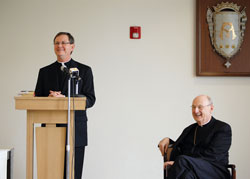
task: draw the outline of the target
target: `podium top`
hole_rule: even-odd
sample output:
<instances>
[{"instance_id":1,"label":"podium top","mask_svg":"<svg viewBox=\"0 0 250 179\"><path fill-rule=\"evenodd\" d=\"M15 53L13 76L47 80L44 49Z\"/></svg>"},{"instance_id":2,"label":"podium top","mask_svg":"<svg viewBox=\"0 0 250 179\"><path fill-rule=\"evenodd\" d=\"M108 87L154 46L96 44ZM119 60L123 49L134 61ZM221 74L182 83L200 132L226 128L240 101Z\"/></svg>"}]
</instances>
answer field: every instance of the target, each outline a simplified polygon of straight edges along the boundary
<instances>
[{"instance_id":1,"label":"podium top","mask_svg":"<svg viewBox=\"0 0 250 179\"><path fill-rule=\"evenodd\" d=\"M68 97L41 97L27 96L23 95L25 96L16 96L15 99L15 108L19 110L68 110ZM73 103L74 105L74 110L85 110L86 106L86 97L75 97L74 100L74 104L73 102L73 98L71 98L71 103L70 105L72 111L73 109Z\"/></svg>"}]
</instances>

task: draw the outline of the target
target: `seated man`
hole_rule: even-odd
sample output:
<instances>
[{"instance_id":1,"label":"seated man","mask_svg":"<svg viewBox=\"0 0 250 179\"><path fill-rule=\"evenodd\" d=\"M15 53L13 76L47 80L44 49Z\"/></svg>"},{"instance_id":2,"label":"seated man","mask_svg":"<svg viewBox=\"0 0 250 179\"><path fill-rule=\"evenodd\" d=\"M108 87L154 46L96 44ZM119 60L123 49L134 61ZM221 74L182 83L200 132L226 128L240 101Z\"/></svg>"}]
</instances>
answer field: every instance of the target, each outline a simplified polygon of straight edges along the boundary
<instances>
[{"instance_id":1,"label":"seated man","mask_svg":"<svg viewBox=\"0 0 250 179\"><path fill-rule=\"evenodd\" d=\"M227 168L228 162L229 153L228 152L231 145L231 136L232 138L231 127L227 123L220 121L216 119L212 116L212 112L214 108L212 101L210 97L205 95L201 95L196 97L193 101L192 106L192 113L193 117L196 122L186 128L175 142L169 138L162 139L158 145L162 155L167 151L169 145L173 145L173 149L170 156L170 161L164 162L164 167L170 166L168 173L167 179L230 179L230 174Z\"/></svg>"}]
</instances>

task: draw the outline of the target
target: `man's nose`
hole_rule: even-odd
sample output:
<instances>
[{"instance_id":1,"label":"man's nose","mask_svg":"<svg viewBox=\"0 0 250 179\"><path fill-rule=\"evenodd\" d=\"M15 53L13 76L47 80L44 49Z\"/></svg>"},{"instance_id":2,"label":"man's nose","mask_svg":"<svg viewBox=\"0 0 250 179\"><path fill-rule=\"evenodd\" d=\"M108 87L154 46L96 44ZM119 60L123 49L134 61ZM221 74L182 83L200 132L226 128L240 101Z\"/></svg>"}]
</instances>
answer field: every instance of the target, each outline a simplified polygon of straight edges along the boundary
<instances>
[{"instance_id":1,"label":"man's nose","mask_svg":"<svg viewBox=\"0 0 250 179\"><path fill-rule=\"evenodd\" d=\"M199 112L199 108L197 106L192 110L196 113Z\"/></svg>"}]
</instances>

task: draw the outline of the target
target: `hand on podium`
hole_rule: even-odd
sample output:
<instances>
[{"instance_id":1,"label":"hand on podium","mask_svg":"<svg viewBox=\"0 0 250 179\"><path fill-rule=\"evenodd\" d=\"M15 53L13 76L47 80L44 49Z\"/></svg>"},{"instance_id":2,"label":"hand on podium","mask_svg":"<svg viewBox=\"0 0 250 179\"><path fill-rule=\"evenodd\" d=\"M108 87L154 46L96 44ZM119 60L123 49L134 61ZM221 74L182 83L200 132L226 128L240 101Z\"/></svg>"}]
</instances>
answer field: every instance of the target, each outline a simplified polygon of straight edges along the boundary
<instances>
[{"instance_id":1,"label":"hand on podium","mask_svg":"<svg viewBox=\"0 0 250 179\"><path fill-rule=\"evenodd\" d=\"M65 95L61 94L61 91L54 91L50 90L49 98L50 97L65 97Z\"/></svg>"}]
</instances>

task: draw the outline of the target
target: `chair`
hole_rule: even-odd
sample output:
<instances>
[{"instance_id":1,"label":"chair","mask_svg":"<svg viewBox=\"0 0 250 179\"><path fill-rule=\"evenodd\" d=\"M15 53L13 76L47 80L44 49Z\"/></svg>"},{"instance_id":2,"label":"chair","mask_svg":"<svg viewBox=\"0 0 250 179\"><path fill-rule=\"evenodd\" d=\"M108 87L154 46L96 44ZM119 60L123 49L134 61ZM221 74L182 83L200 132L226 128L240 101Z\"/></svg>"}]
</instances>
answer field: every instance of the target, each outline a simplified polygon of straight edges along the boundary
<instances>
[{"instance_id":1,"label":"chair","mask_svg":"<svg viewBox=\"0 0 250 179\"><path fill-rule=\"evenodd\" d=\"M231 179L236 179L236 166L233 164L228 164L227 169L228 167L231 171Z\"/></svg>"},{"instance_id":2,"label":"chair","mask_svg":"<svg viewBox=\"0 0 250 179\"><path fill-rule=\"evenodd\" d=\"M233 164L228 164L227 168L230 169L231 177L231 179L236 179L236 166ZM170 157L170 155L172 151L173 148L171 147L169 147L167 151L164 155L163 160L164 162L169 161ZM169 168L168 166L165 170L164 168L164 179L166 179L167 175L167 172Z\"/></svg>"}]
</instances>

